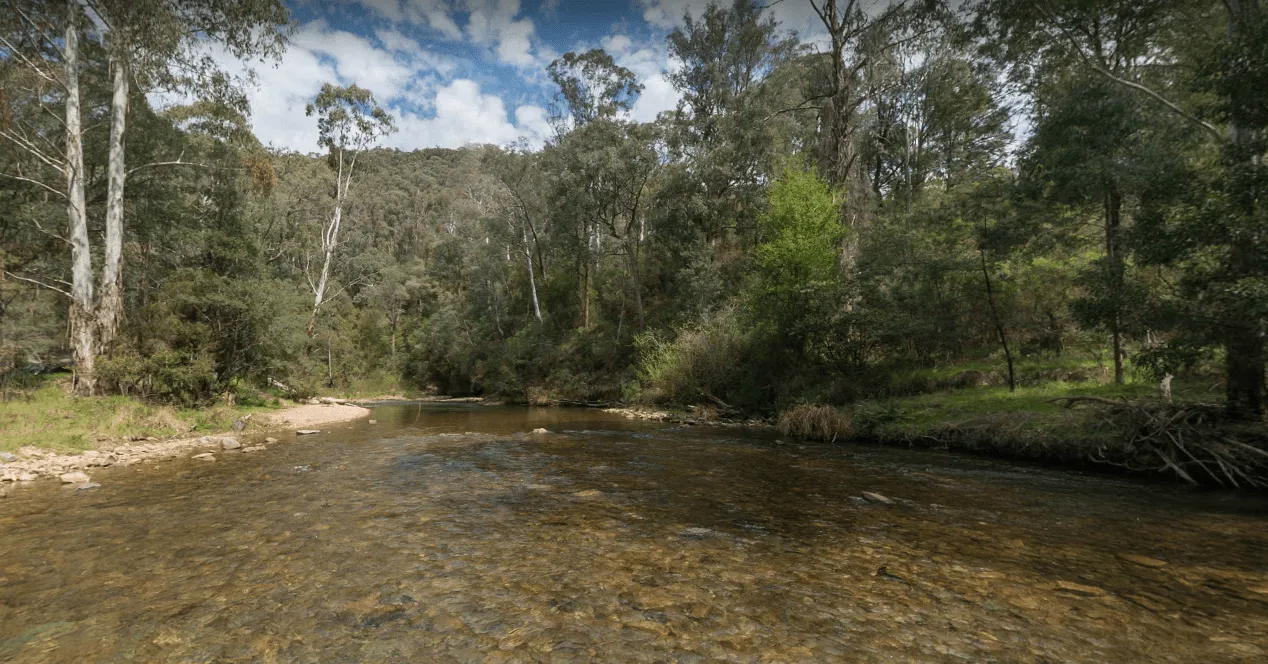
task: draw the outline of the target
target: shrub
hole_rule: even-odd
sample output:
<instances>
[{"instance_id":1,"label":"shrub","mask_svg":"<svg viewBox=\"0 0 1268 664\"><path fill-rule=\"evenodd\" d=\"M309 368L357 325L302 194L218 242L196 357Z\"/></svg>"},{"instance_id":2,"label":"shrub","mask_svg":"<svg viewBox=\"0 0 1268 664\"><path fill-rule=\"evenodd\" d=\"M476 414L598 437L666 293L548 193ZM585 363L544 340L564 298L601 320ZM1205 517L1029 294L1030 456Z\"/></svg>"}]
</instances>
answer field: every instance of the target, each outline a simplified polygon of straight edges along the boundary
<instances>
[{"instance_id":1,"label":"shrub","mask_svg":"<svg viewBox=\"0 0 1268 664\"><path fill-rule=\"evenodd\" d=\"M781 412L778 418L777 428L784 435L797 438L830 442L853 435L854 430L852 421L849 416L834 407L820 404L801 404Z\"/></svg>"},{"instance_id":2,"label":"shrub","mask_svg":"<svg viewBox=\"0 0 1268 664\"><path fill-rule=\"evenodd\" d=\"M635 341L639 356L637 374L641 384L640 397L647 403L690 404L711 396L721 398L745 380L751 358L751 338L734 307L727 307L705 318L700 324L682 330L674 340L666 342L653 333L640 335Z\"/></svg>"}]
</instances>

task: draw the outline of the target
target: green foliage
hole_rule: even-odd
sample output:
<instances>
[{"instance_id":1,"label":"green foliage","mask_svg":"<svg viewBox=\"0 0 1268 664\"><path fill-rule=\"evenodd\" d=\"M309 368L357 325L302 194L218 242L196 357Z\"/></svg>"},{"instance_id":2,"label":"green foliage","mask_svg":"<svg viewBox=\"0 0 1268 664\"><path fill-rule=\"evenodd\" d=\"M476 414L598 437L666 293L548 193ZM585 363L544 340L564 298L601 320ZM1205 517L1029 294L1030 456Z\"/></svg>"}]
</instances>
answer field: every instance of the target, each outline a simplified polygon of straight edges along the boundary
<instances>
[{"instance_id":1,"label":"green foliage","mask_svg":"<svg viewBox=\"0 0 1268 664\"><path fill-rule=\"evenodd\" d=\"M715 399L746 406L756 405L754 395L745 393L745 389L755 381L754 370L763 364L753 332L747 329L740 313L734 305L712 312L696 325L680 329L672 340L665 340L653 332L637 336L634 343L638 353L637 377L639 382L638 398L645 403L667 405L705 403Z\"/></svg>"},{"instance_id":2,"label":"green foliage","mask_svg":"<svg viewBox=\"0 0 1268 664\"><path fill-rule=\"evenodd\" d=\"M769 210L760 220L762 242L755 248L754 307L757 318L774 329L779 337L797 348L803 347L817 331L821 331L837 306L839 253L843 229L838 216L839 202L829 186L813 169L795 163L787 167L780 178L771 186Z\"/></svg>"}]
</instances>

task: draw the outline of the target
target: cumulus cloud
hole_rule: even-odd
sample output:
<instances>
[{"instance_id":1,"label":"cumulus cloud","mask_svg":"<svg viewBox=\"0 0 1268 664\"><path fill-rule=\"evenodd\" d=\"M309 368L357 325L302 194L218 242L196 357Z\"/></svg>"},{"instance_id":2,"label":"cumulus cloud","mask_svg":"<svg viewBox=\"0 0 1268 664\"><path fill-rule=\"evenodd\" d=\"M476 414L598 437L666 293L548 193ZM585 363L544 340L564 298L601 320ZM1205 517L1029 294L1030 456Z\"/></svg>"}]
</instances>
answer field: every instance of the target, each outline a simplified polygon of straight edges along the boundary
<instances>
[{"instance_id":1,"label":"cumulus cloud","mask_svg":"<svg viewBox=\"0 0 1268 664\"><path fill-rule=\"evenodd\" d=\"M421 146L458 147L473 143L487 143L503 145L524 139L533 147L541 147L549 130L545 109L531 105L520 106L515 111L515 123L510 120L501 97L484 93L477 82L466 79L458 79L436 91L434 103L434 114L427 117L407 111L396 111L399 132L387 140L387 146L410 149Z\"/></svg>"},{"instance_id":2,"label":"cumulus cloud","mask_svg":"<svg viewBox=\"0 0 1268 664\"><path fill-rule=\"evenodd\" d=\"M539 64L538 58L532 53L536 26L530 18L517 18L521 12L520 0L465 0L469 16L466 31L468 38L475 44L492 48L500 62L520 68L529 68Z\"/></svg>"},{"instance_id":3,"label":"cumulus cloud","mask_svg":"<svg viewBox=\"0 0 1268 664\"><path fill-rule=\"evenodd\" d=\"M377 30L373 39L330 28L321 20L300 26L280 65L257 67L257 84L248 89L253 129L264 143L305 153L319 149L316 119L305 116L305 107L325 82L354 83L371 90L397 121L400 130L384 143L404 150L437 146L456 147L470 143L506 144L520 140L539 148L550 133L545 110L532 104L520 105L510 114L499 96L484 92L475 81L461 78L446 82L456 65L450 58L432 53L396 29ZM221 50L213 52L222 67L235 76L244 74L247 66Z\"/></svg>"},{"instance_id":4,"label":"cumulus cloud","mask_svg":"<svg viewBox=\"0 0 1268 664\"><path fill-rule=\"evenodd\" d=\"M818 44L826 36L826 32L808 1L770 3L767 12L779 22L782 31L799 33L803 42ZM710 4L717 0L637 0L637 4L642 7L644 20L652 27L659 30L669 31L682 25L685 12L689 12L694 17L699 17ZM887 6L888 0L874 0L873 7Z\"/></svg>"},{"instance_id":5,"label":"cumulus cloud","mask_svg":"<svg viewBox=\"0 0 1268 664\"><path fill-rule=\"evenodd\" d=\"M662 47L637 47L628 35L617 33L600 39L601 47L613 57L617 64L630 70L645 88L629 113L630 119L640 122L654 121L659 113L675 108L681 96L668 80L665 72L676 67Z\"/></svg>"},{"instance_id":6,"label":"cumulus cloud","mask_svg":"<svg viewBox=\"0 0 1268 664\"><path fill-rule=\"evenodd\" d=\"M437 31L449 39L458 40L462 38L462 32L452 16L452 10L445 0L354 0L358 4L392 23L408 23L414 25L427 26Z\"/></svg>"}]
</instances>

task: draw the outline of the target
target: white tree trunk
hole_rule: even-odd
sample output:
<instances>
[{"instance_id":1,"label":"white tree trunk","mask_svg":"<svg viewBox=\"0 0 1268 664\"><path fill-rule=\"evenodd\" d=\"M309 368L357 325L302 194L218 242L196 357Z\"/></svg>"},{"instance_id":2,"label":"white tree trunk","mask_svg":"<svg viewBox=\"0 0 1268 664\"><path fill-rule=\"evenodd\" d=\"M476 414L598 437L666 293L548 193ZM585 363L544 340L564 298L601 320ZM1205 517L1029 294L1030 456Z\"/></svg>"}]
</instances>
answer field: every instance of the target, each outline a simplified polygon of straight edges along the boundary
<instances>
[{"instance_id":1,"label":"white tree trunk","mask_svg":"<svg viewBox=\"0 0 1268 664\"><path fill-rule=\"evenodd\" d=\"M337 245L337 239L341 223L342 209L342 202L337 202L330 222L323 236L323 246L324 256L323 267L318 281L314 290L315 296L314 304L307 331L310 337L315 333L316 318L324 301L329 279L330 269L334 252Z\"/></svg>"},{"instance_id":2,"label":"white tree trunk","mask_svg":"<svg viewBox=\"0 0 1268 664\"><path fill-rule=\"evenodd\" d=\"M86 214L79 74L79 1L67 0L68 17L63 48L66 92L66 139L64 168L67 186L69 226L72 260L71 304L69 314L70 342L75 368L75 391L80 394L91 394L95 388L96 331L94 308L92 263Z\"/></svg>"},{"instance_id":3,"label":"white tree trunk","mask_svg":"<svg viewBox=\"0 0 1268 664\"><path fill-rule=\"evenodd\" d=\"M113 76L113 90L108 165L108 190L105 223L106 229L100 299L97 305L98 345L102 351L111 344L115 338L122 309L122 287L121 268L124 214L123 204L126 175L124 142L129 100L129 74L124 56L111 54L110 65Z\"/></svg>"},{"instance_id":4,"label":"white tree trunk","mask_svg":"<svg viewBox=\"0 0 1268 664\"><path fill-rule=\"evenodd\" d=\"M314 289L315 299L306 334L311 337L315 334L316 320L319 311L325 300L325 295L328 285L332 260L338 241L342 218L342 209L350 184L355 156L345 172L344 161L344 153L340 149L338 159L338 166L336 182L335 205L330 222L325 227L322 238L322 247L324 255L323 266L318 282Z\"/></svg>"},{"instance_id":5,"label":"white tree trunk","mask_svg":"<svg viewBox=\"0 0 1268 664\"><path fill-rule=\"evenodd\" d=\"M523 249L526 257L529 276L530 278L530 289L534 314L537 320L541 322L542 318L535 280L535 276L531 248L528 236L527 228L522 229L523 243Z\"/></svg>"}]
</instances>

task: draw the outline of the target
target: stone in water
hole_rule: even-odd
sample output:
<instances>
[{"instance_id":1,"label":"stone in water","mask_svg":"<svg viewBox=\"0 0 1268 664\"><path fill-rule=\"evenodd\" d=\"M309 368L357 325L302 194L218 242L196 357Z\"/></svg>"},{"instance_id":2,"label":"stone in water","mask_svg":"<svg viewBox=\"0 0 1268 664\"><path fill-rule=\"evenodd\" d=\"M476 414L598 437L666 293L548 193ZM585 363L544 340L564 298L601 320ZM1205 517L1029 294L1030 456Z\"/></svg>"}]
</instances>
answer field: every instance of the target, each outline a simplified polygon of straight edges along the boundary
<instances>
[{"instance_id":1,"label":"stone in water","mask_svg":"<svg viewBox=\"0 0 1268 664\"><path fill-rule=\"evenodd\" d=\"M67 484L74 483L86 483L90 481L90 477L86 474L79 471L67 473L61 475L60 478L62 482Z\"/></svg>"},{"instance_id":2,"label":"stone in water","mask_svg":"<svg viewBox=\"0 0 1268 664\"><path fill-rule=\"evenodd\" d=\"M548 433L547 429L543 428L537 428L532 431L533 434L544 434Z\"/></svg>"},{"instance_id":3,"label":"stone in water","mask_svg":"<svg viewBox=\"0 0 1268 664\"><path fill-rule=\"evenodd\" d=\"M1151 568L1160 568L1168 565L1165 561L1141 555L1122 553L1117 553L1116 557L1124 561Z\"/></svg>"},{"instance_id":4,"label":"stone in water","mask_svg":"<svg viewBox=\"0 0 1268 664\"><path fill-rule=\"evenodd\" d=\"M192 456L192 458L204 461L210 461L214 462L216 460L214 455L211 453L203 453Z\"/></svg>"},{"instance_id":5,"label":"stone in water","mask_svg":"<svg viewBox=\"0 0 1268 664\"><path fill-rule=\"evenodd\" d=\"M297 435L307 435L316 434L320 433L320 430L304 429L295 431Z\"/></svg>"},{"instance_id":6,"label":"stone in water","mask_svg":"<svg viewBox=\"0 0 1268 664\"><path fill-rule=\"evenodd\" d=\"M862 497L868 501L891 505L893 504L893 500L878 493L870 492L863 492Z\"/></svg>"},{"instance_id":7,"label":"stone in water","mask_svg":"<svg viewBox=\"0 0 1268 664\"><path fill-rule=\"evenodd\" d=\"M226 437L221 439L221 445L224 450L229 450L238 449L242 447L239 441L231 437Z\"/></svg>"}]
</instances>

